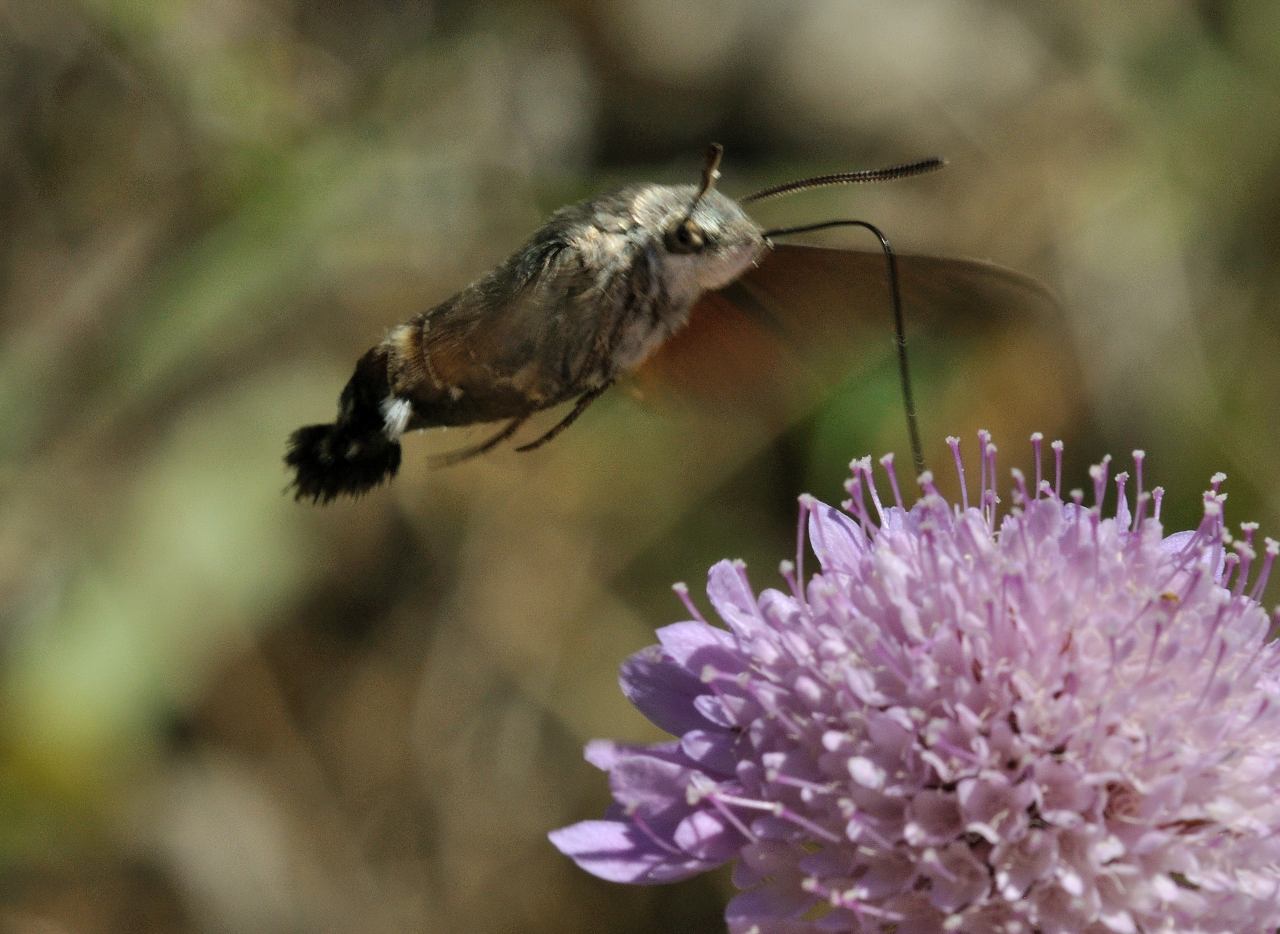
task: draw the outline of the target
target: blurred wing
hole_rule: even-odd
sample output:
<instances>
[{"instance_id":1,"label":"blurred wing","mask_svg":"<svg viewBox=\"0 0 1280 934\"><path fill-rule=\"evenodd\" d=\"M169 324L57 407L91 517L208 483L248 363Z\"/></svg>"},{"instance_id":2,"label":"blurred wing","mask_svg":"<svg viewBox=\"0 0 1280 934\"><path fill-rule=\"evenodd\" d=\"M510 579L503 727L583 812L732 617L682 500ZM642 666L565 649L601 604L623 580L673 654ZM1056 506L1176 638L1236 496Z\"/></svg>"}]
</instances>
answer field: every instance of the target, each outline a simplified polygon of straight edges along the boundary
<instances>
[{"instance_id":1,"label":"blurred wing","mask_svg":"<svg viewBox=\"0 0 1280 934\"><path fill-rule=\"evenodd\" d=\"M671 392L716 406L747 407L762 417L785 420L832 390L842 379L894 352L892 310L886 259L882 253L797 245L778 245L762 262L725 289L704 296L692 311L689 326L661 347L638 374L642 391L660 394ZM898 254L898 273L909 342L923 338L933 341L953 333L971 337L976 333L1036 317L1047 325L1060 320L1060 307L1051 293L1036 280L1002 267L979 261Z\"/></svg>"},{"instance_id":2,"label":"blurred wing","mask_svg":"<svg viewBox=\"0 0 1280 934\"><path fill-rule=\"evenodd\" d=\"M789 337L779 314L761 304L757 298L735 283L722 290L705 294L696 304L685 328L666 341L631 378L640 396L661 398L673 395L687 397L703 405L732 406L741 400L741 390L778 391L788 378L795 380L807 365L799 348Z\"/></svg>"}]
</instances>

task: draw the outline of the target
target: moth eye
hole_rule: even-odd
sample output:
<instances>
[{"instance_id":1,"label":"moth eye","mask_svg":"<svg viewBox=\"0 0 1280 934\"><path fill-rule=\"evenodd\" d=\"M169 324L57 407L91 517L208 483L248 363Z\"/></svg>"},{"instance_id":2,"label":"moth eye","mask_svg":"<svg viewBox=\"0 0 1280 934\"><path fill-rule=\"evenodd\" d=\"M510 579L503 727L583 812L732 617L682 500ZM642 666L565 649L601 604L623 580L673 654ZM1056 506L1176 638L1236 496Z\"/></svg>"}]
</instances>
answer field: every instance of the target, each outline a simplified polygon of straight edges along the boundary
<instances>
[{"instance_id":1,"label":"moth eye","mask_svg":"<svg viewBox=\"0 0 1280 934\"><path fill-rule=\"evenodd\" d=\"M691 254L701 252L705 245L705 238L702 230L696 223L689 219L684 219L672 228L668 230L664 238L664 243L669 252L680 254Z\"/></svg>"}]
</instances>

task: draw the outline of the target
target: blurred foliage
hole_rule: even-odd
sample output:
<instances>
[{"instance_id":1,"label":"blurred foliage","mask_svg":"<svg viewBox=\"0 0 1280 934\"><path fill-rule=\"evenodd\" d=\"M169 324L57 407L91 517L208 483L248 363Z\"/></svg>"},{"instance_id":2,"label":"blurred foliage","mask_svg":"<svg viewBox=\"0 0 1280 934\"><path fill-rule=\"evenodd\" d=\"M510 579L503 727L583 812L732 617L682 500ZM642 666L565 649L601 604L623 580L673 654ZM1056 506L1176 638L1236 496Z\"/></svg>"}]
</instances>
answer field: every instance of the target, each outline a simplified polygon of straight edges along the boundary
<instances>
[{"instance_id":1,"label":"blurred foliage","mask_svg":"<svg viewBox=\"0 0 1280 934\"><path fill-rule=\"evenodd\" d=\"M626 180L693 181L708 139L727 144L723 187L732 194L793 176L944 154L952 164L943 176L876 188L816 193L760 207L766 223L867 216L911 250L991 258L1051 282L1067 311L1047 332L1005 323L962 337L915 334L920 409L935 464L945 435L995 429L1005 465L1028 465L1024 437L1034 427L1067 439L1070 485L1102 454L1146 448L1173 527L1193 523L1208 474L1228 471L1232 514L1280 530L1276 285L1280 216L1280 7L1266 0L1137 4L735 0L678 5L642 0L495 3L303 0L0 0L0 497L0 925L17 930L716 931L728 881L717 875L661 890L621 889L585 877L549 847L546 830L602 811L607 789L579 755L590 736L657 737L616 691L616 664L682 612L667 588L725 556L744 556L762 586L794 543L794 496L804 490L838 501L848 458L905 446L888 334L858 325L848 378L790 426L610 395L548 449L431 472L424 458L470 439L467 432L411 439L397 483L358 503L313 510L283 496L282 442L294 426L327 418L354 359L390 325L439 300L513 250L551 208Z\"/></svg>"}]
</instances>

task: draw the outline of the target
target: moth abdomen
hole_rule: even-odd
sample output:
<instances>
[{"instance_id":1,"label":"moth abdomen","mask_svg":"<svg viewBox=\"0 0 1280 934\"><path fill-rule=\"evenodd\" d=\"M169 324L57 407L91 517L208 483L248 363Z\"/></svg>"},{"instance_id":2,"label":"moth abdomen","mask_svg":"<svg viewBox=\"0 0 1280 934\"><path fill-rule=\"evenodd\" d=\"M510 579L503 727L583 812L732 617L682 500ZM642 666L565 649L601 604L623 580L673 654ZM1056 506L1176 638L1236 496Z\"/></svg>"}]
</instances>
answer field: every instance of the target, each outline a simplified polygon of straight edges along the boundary
<instances>
[{"instance_id":1,"label":"moth abdomen","mask_svg":"<svg viewBox=\"0 0 1280 934\"><path fill-rule=\"evenodd\" d=\"M340 397L338 419L333 423L304 426L290 436L284 462L294 471L293 487L296 499L327 503L340 496L358 496L394 477L401 461L401 448L398 439L412 414L411 403L390 395L387 371L387 350L381 346L371 350L362 357Z\"/></svg>"}]
</instances>

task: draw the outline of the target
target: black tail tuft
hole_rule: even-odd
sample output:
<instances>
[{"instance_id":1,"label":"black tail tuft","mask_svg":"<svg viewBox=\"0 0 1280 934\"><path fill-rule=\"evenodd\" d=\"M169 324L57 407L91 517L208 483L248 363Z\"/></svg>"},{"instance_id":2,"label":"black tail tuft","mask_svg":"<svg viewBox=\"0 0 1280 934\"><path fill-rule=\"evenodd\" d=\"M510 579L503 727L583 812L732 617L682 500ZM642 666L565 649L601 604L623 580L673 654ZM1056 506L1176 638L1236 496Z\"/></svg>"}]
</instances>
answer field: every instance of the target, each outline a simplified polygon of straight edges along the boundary
<instances>
[{"instance_id":1,"label":"black tail tuft","mask_svg":"<svg viewBox=\"0 0 1280 934\"><path fill-rule=\"evenodd\" d=\"M399 443L391 440L380 430L356 433L351 426L324 424L301 427L290 436L284 462L296 473L292 483L296 500L311 499L314 503L325 504L341 496L357 497L395 476L400 464L401 448Z\"/></svg>"}]
</instances>

